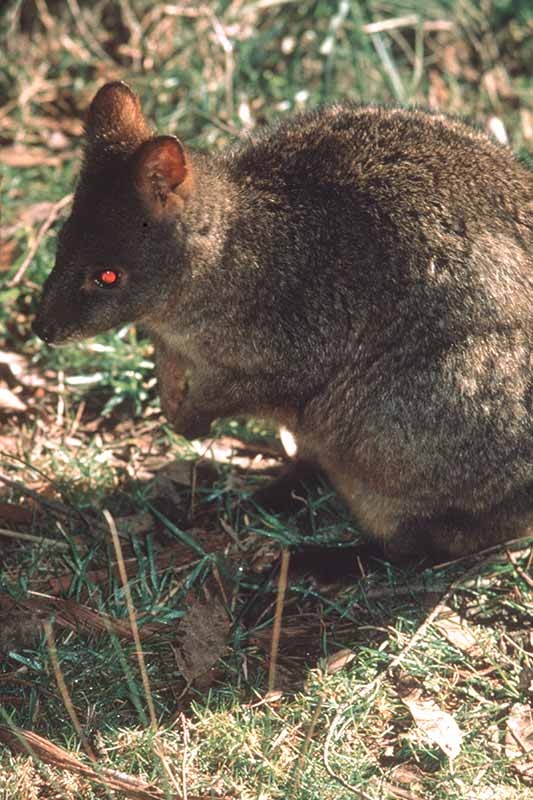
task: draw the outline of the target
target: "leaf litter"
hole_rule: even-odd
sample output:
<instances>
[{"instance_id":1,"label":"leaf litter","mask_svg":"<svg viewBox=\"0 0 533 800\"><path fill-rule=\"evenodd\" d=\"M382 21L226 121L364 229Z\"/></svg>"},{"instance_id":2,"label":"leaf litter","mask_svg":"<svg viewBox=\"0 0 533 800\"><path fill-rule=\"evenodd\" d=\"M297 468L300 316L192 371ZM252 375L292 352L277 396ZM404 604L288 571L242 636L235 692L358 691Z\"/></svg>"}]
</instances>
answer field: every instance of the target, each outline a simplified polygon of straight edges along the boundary
<instances>
[{"instance_id":1,"label":"leaf litter","mask_svg":"<svg viewBox=\"0 0 533 800\"><path fill-rule=\"evenodd\" d=\"M459 614L448 607L444 607L439 617L435 620L434 625L454 647L466 653L473 658L480 657L483 653L482 647L472 629L465 620L461 618Z\"/></svg>"},{"instance_id":2,"label":"leaf litter","mask_svg":"<svg viewBox=\"0 0 533 800\"><path fill-rule=\"evenodd\" d=\"M514 703L506 722L505 745L505 755L511 760L513 768L522 779L529 784L533 785L533 709L530 704L520 703Z\"/></svg>"},{"instance_id":3,"label":"leaf litter","mask_svg":"<svg viewBox=\"0 0 533 800\"><path fill-rule=\"evenodd\" d=\"M231 630L229 618L219 598L200 599L194 596L179 623L164 624L159 628L141 624L141 638L163 639L175 655L175 663L187 684L208 687L217 676L215 667L228 650ZM216 460L208 457L218 453L204 453L195 463L178 461L166 447L159 454L153 450L156 422L146 429L146 441L134 434L132 421L121 428L121 437L132 431L129 439L143 454L139 463L147 463L147 476L152 482L152 500L163 497L175 504L180 496L190 496L196 480L195 475L207 462L209 469L202 479L209 485L216 477ZM131 636L128 622L122 619L104 619L100 611L90 608L90 596L83 594L92 583L107 591L116 575L116 565L111 563L85 573L86 580L78 604L62 605L62 598L48 598L47 602L58 626L82 635L112 630L121 638L129 640ZM416 696L408 696L407 703L417 728L427 741L435 743L453 762L461 748L461 732L454 719L433 701ZM205 528L198 527L198 516L188 519L186 529L206 554L220 552L229 546L231 556L246 561L249 567L266 539L249 534L248 551L237 550L231 536L227 532L217 509L200 504L200 513L207 524ZM306 618L292 596L286 602L282 634L284 650L281 658L294 658L291 653L306 653L296 663L299 669L308 668L315 644L320 641L321 631L333 632L329 624L317 628L318 620L312 611ZM435 625L448 641L471 657L477 657L477 639L471 627L449 607L442 607ZM168 542L168 538L157 547L152 564L158 576L170 568L177 579L180 569L191 570L198 561L198 555L183 541ZM261 451L236 439L221 437L220 454L230 468L248 471L262 468ZM156 532L156 520L152 512L146 511L115 517L127 543L132 535L141 541ZM40 630L42 620L31 603L19 613L18 621L28 642L32 640L32 627ZM328 673L335 672L355 662L350 649L333 654L322 666ZM63 594L72 590L74 574L48 577L48 592ZM267 652L272 629L267 625L251 636ZM354 628L348 619L345 624L335 624L336 639L349 641ZM133 577L139 572L139 558L126 552L126 569L128 576ZM17 383L25 372L25 364L21 362L11 370L11 379ZM244 622L252 627L262 612L260 607ZM281 462L278 452L264 452L279 467ZM81 417L77 435L84 439L85 417ZM27 515L19 524L24 527L32 524ZM46 489L46 483L36 481L35 488ZM103 438L113 437L113 429L102 434ZM295 686L284 676L284 686ZM236 452L243 457L242 461L235 461ZM45 588L36 584L35 589L42 592ZM366 643L372 640L367 632Z\"/></svg>"},{"instance_id":4,"label":"leaf litter","mask_svg":"<svg viewBox=\"0 0 533 800\"><path fill-rule=\"evenodd\" d=\"M427 741L431 744L436 744L450 760L450 765L459 754L461 750L463 735L456 721L449 713L442 710L433 698L429 697L423 698L421 690L415 689L409 694L401 697L402 702L407 706L417 727Z\"/></svg>"},{"instance_id":5,"label":"leaf litter","mask_svg":"<svg viewBox=\"0 0 533 800\"><path fill-rule=\"evenodd\" d=\"M211 669L227 650L231 626L229 617L219 597L213 596L205 599L194 598L191 603L185 615L180 622L178 635L179 644L175 652L176 663L178 667L188 684L205 675Z\"/></svg>"}]
</instances>

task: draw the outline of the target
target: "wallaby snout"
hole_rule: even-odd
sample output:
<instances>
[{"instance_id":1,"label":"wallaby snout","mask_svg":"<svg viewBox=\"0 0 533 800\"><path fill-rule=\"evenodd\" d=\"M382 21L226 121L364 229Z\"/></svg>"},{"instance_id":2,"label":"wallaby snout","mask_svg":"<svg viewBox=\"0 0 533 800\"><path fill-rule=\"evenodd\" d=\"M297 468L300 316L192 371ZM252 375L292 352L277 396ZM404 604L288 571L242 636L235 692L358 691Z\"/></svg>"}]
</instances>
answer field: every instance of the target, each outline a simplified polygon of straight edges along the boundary
<instances>
[{"instance_id":1,"label":"wallaby snout","mask_svg":"<svg viewBox=\"0 0 533 800\"><path fill-rule=\"evenodd\" d=\"M39 316L35 318L32 324L32 332L47 344L53 344L56 334L54 330L53 324L48 324Z\"/></svg>"}]
</instances>

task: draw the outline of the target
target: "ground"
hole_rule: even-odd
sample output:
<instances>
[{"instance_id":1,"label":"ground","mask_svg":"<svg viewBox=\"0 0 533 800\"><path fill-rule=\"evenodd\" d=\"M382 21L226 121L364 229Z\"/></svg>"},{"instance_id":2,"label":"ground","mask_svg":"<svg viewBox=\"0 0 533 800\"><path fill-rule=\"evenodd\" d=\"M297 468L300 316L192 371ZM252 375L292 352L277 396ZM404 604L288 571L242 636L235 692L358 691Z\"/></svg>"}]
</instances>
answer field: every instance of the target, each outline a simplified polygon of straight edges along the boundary
<instances>
[{"instance_id":1,"label":"ground","mask_svg":"<svg viewBox=\"0 0 533 800\"><path fill-rule=\"evenodd\" d=\"M340 98L421 104L465 116L509 142L524 159L533 162L533 16L529 0L352 2L241 0L156 5L143 0L15 0L0 11L0 172L1 176L0 433L0 794L6 798L292 798L300 800L363 798L526 800L533 780L533 663L531 541L451 564L394 566L370 550L340 501L325 484L306 493L297 515L274 515L253 504L252 492L281 470L286 459L275 432L256 420L222 420L210 439L190 444L171 433L159 411L150 344L139 329L127 328L79 345L50 351L29 330L43 280L52 265L57 232L68 208L78 166L84 110L97 87L116 77L131 82L159 131L175 133L191 145L215 148L283 113Z\"/></svg>"}]
</instances>

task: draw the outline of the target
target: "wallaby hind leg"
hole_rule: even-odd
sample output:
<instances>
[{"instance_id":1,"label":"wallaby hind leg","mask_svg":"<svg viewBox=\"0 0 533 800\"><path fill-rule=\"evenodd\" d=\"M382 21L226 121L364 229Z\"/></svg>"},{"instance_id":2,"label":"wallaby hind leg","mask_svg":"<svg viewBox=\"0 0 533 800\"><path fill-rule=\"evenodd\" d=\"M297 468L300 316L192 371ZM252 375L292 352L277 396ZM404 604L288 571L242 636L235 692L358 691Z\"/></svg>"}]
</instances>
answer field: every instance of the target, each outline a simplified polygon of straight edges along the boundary
<instances>
[{"instance_id":1,"label":"wallaby hind leg","mask_svg":"<svg viewBox=\"0 0 533 800\"><path fill-rule=\"evenodd\" d=\"M528 519L526 515L519 516L508 513L502 508L480 515L474 515L452 510L426 520L408 521L402 524L395 536L384 545L386 556L393 560L411 555L428 554L435 561L459 558L512 539L533 535L533 519Z\"/></svg>"}]
</instances>

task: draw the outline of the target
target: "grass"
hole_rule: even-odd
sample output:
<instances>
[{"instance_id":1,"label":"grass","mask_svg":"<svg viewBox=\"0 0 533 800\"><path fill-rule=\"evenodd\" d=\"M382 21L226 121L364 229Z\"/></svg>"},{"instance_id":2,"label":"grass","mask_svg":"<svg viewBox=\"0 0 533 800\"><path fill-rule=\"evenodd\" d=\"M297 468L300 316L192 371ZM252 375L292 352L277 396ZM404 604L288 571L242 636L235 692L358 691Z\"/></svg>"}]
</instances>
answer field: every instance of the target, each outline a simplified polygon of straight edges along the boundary
<instances>
[{"instance_id":1,"label":"grass","mask_svg":"<svg viewBox=\"0 0 533 800\"><path fill-rule=\"evenodd\" d=\"M51 351L31 336L30 326L42 283L52 264L60 218L51 224L21 281L10 287L53 205L72 191L78 166L82 114L95 90L105 79L124 78L133 85L156 126L200 147L220 147L251 125L260 125L280 114L337 98L425 104L468 117L484 128L493 116L502 121L511 144L527 160L533 155L532 15L529 2L432 0L423 4L402 0L266 2L240 0L158 5L136 0L85 3L78 0L6 3L0 22L0 168L2 177L0 351L24 357L20 380L9 366L0 376L26 406L25 413L2 413L0 525L14 534L1 540L0 599L0 725L37 733L89 767L83 739L97 758L95 769L114 770L153 784L142 790L155 797L341 799L354 796L347 783L370 798L524 800L532 791L520 759L509 759L509 720L516 705L531 705L532 665L530 551L489 556L464 578L465 564L405 568L353 553L358 534L339 501L324 487L311 495L297 518L270 515L248 502L251 491L283 462L275 435L259 421L227 420L218 424L211 447L200 451L169 432L159 413L150 344L132 327L75 347ZM50 757L33 758L0 744L0 796L14 800L30 798L96 798L112 796L109 775L98 784ZM451 761L415 722L403 699L416 690L454 718L464 735L459 755ZM151 728L143 678L129 630L125 595L102 509L108 508L118 523L157 721L157 733ZM292 547L290 580L284 602L276 685L283 695L266 695L281 548ZM468 649L439 624L449 612L438 603L451 583L454 588L445 604L460 613L476 646ZM42 623L52 619L60 669L84 737L77 733L57 680ZM356 657L335 670L333 654L346 649ZM25 532L41 538L40 544L20 538ZM117 796L135 796L133 782ZM195 463L192 479L183 461Z\"/></svg>"}]
</instances>

